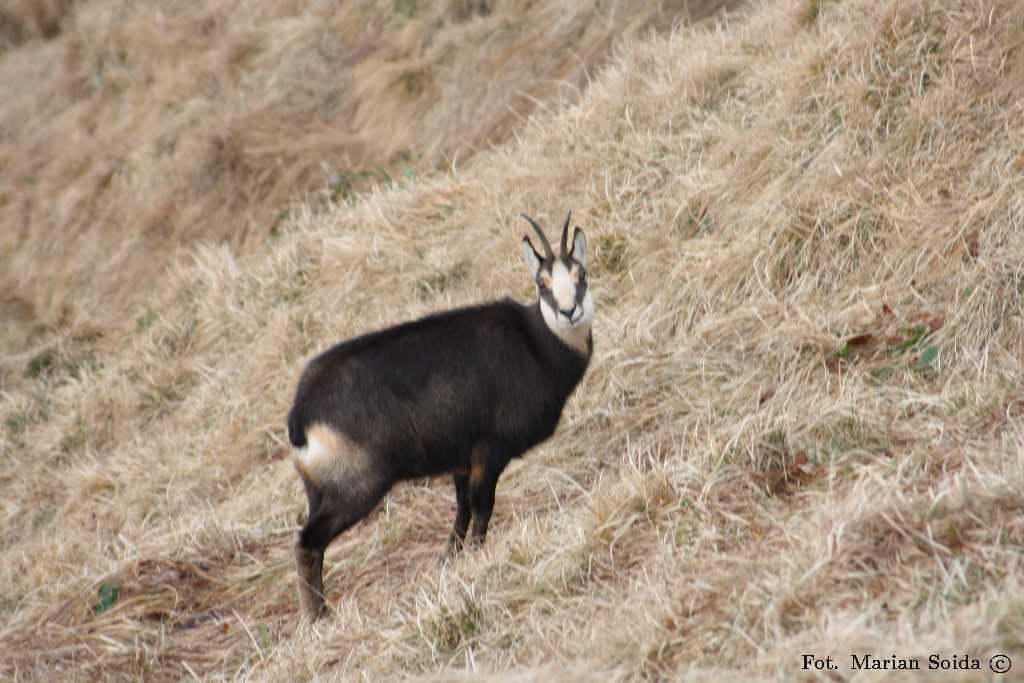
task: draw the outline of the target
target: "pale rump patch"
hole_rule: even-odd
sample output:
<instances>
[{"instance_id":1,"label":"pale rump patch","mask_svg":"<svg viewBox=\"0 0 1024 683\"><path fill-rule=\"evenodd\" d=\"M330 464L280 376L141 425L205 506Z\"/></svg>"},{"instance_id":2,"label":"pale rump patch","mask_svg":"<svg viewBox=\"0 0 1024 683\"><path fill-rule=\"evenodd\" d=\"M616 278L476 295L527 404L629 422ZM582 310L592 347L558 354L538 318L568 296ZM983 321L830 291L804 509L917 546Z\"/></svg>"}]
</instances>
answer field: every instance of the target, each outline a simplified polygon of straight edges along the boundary
<instances>
[{"instance_id":1,"label":"pale rump patch","mask_svg":"<svg viewBox=\"0 0 1024 683\"><path fill-rule=\"evenodd\" d=\"M344 435L326 425L315 424L308 427L306 431L307 446L293 450L293 460L297 469L304 478L321 487L333 483L337 483L343 480L370 470L371 460L367 452Z\"/></svg>"}]
</instances>

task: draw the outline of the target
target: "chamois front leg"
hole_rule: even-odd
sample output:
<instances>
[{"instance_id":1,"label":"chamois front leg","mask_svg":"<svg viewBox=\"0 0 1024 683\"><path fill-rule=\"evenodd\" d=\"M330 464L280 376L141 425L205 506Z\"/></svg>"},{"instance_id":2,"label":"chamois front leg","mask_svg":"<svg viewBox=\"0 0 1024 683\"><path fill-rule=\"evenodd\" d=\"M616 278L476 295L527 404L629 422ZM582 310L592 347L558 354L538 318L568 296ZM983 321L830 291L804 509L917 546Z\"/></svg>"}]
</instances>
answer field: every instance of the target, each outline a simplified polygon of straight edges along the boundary
<instances>
[{"instance_id":1,"label":"chamois front leg","mask_svg":"<svg viewBox=\"0 0 1024 683\"><path fill-rule=\"evenodd\" d=\"M451 556L461 551L469 526L472 515L468 471L456 471L453 475L453 480L455 487L457 507L457 511L449 541L446 555Z\"/></svg>"},{"instance_id":2,"label":"chamois front leg","mask_svg":"<svg viewBox=\"0 0 1024 683\"><path fill-rule=\"evenodd\" d=\"M474 460L469 479L469 487L470 505L472 513L472 535L467 543L472 547L477 547L483 544L486 538L488 526L494 508L496 484L503 468L485 458Z\"/></svg>"}]
</instances>

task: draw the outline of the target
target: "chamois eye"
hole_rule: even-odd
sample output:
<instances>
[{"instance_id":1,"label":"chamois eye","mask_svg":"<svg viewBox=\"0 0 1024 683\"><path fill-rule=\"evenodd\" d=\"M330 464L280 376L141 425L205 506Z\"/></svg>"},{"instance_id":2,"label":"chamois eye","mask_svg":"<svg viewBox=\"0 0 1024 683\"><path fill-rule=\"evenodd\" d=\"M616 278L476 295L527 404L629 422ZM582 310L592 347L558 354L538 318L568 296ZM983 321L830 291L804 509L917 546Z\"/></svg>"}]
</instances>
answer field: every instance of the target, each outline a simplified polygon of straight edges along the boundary
<instances>
[{"instance_id":1,"label":"chamois eye","mask_svg":"<svg viewBox=\"0 0 1024 683\"><path fill-rule=\"evenodd\" d=\"M585 280L586 274L584 267L580 266L578 270L578 278L579 282L583 282Z\"/></svg>"}]
</instances>

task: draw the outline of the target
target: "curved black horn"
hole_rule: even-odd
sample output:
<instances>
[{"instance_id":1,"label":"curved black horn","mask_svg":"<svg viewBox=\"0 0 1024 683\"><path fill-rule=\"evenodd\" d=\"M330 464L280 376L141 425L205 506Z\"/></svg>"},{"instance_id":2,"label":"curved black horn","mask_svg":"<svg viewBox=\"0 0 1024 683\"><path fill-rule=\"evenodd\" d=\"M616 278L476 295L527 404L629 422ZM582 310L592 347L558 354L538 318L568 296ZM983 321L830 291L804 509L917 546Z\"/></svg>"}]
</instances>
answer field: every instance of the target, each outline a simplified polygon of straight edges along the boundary
<instances>
[{"instance_id":1,"label":"curved black horn","mask_svg":"<svg viewBox=\"0 0 1024 683\"><path fill-rule=\"evenodd\" d=\"M531 217L524 213L520 213L522 217L529 222L537 233L542 243L545 253L545 257L547 261L552 261L554 260L551 246L539 225Z\"/></svg>"},{"instance_id":2,"label":"curved black horn","mask_svg":"<svg viewBox=\"0 0 1024 683\"><path fill-rule=\"evenodd\" d=\"M567 256L567 242L568 230L571 218L571 209L567 215L562 231L560 243L560 254L563 259Z\"/></svg>"}]
</instances>

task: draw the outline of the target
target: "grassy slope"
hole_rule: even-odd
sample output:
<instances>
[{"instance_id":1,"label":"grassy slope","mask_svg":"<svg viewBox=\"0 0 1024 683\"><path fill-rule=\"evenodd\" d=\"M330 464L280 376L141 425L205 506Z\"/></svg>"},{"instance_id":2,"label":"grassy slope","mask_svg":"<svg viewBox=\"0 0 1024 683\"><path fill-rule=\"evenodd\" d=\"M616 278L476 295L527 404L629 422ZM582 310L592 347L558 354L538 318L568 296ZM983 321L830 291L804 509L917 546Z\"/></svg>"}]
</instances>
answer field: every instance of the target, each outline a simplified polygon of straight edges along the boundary
<instances>
[{"instance_id":1,"label":"grassy slope","mask_svg":"<svg viewBox=\"0 0 1024 683\"><path fill-rule=\"evenodd\" d=\"M692 16L700 18L726 2L659 2L652 0L577 2L358 0L345 3L265 0L128 2L119 0L12 0L0 7L0 226L0 347L24 346L37 334L76 314L88 313L104 325L149 286L181 247L198 239L227 242L238 254L258 250L300 200L316 207L369 187L467 160L479 149L506 138L536 108L570 95L609 54L615 41Z\"/></svg>"},{"instance_id":2,"label":"grassy slope","mask_svg":"<svg viewBox=\"0 0 1024 683\"><path fill-rule=\"evenodd\" d=\"M534 119L518 143L478 156L470 165L336 208L328 215L299 214L264 252L238 259L224 246L187 253L145 315L119 330L68 324L45 354L4 364L2 607L0 673L28 680L78 677L353 679L417 674L429 680L464 680L462 669L493 673L493 680L813 679L798 669L802 652L834 656L849 679L849 653L910 656L1005 653L1024 662L1021 549L1024 544L1023 239L1024 113L1021 55L1024 15L1014 2L848 1L810 4L793 0L760 8L744 23L648 40L627 48L576 104ZM327 585L336 616L314 629L298 627L289 544L304 502L282 445L282 421L301 362L334 340L447 306L508 294L532 296L518 252L522 209L553 225L570 206L592 243L597 355L556 436L503 476L489 546L442 566L436 561L455 507L447 482L398 486L380 512L339 539L329 551ZM970 680L970 675L925 671L921 680Z\"/></svg>"}]
</instances>

